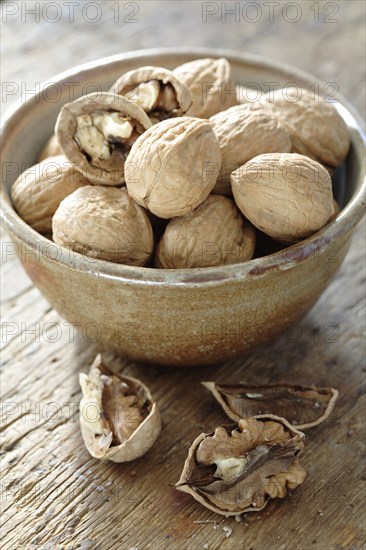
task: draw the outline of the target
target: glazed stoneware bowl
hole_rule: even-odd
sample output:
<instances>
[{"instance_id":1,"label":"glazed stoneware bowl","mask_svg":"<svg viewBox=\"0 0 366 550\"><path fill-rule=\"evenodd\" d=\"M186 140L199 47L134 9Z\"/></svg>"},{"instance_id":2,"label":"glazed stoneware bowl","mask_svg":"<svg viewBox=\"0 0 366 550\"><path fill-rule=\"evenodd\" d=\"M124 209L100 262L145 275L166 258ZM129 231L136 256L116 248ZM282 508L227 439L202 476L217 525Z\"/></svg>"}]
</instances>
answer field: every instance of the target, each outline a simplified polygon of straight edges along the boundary
<instances>
[{"instance_id":1,"label":"glazed stoneware bowl","mask_svg":"<svg viewBox=\"0 0 366 550\"><path fill-rule=\"evenodd\" d=\"M336 195L342 206L342 211L333 222L311 237L282 251L241 264L221 267L186 270L161 270L120 265L88 258L60 247L35 232L20 219L13 209L9 196L11 185L19 173L36 162L41 149L52 133L61 104L87 93L108 88L122 73L143 65L156 65L171 68L190 60L202 57L227 57L231 64L235 81L241 84L255 83L265 89L267 82L276 82L278 87L294 82L303 87L312 87L316 79L294 69L249 55L239 55L233 52L203 49L158 50L132 52L103 59L78 67L60 75L41 88L39 93L27 100L19 102L4 116L2 134L2 220L27 273L36 286L65 320L76 325L86 335L90 328L97 336L102 347L113 347L134 360L171 365L194 365L215 363L246 353L272 338L297 321L309 310L324 290L346 255L353 230L364 214L365 198L365 165L364 154L365 140L359 117L342 97L337 107L349 127L352 145L344 166L337 176Z\"/></svg>"}]
</instances>

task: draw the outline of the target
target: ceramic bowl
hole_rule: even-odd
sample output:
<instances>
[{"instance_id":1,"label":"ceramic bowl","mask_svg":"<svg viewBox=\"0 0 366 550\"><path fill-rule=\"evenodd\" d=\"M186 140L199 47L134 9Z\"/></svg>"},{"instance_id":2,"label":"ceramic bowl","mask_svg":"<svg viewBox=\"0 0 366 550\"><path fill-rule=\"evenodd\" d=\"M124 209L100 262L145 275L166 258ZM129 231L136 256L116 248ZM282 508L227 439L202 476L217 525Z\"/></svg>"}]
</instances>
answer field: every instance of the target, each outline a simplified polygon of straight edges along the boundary
<instances>
[{"instance_id":1,"label":"ceramic bowl","mask_svg":"<svg viewBox=\"0 0 366 550\"><path fill-rule=\"evenodd\" d=\"M216 363L245 353L273 338L302 317L318 299L345 257L353 230L364 214L365 194L365 140L359 117L345 99L341 98L337 108L348 125L352 141L351 149L338 178L336 193L343 208L337 219L311 237L284 250L240 264L221 267L186 270L160 270L127 266L91 259L61 248L35 232L20 219L12 207L9 195L11 185L19 173L35 163L44 144L51 134L61 105L72 99L100 88L107 89L122 73L143 65L156 65L171 68L195 58L225 56L230 60L235 80L243 85L254 82L265 87L265 83L278 82L277 86L293 82L304 87L311 87L316 79L295 69L250 55L240 55L234 52L205 49L157 49L127 53L95 61L63 73L41 87L39 93L25 101L19 102L4 116L2 134L2 220L28 275L46 298L65 320L79 327L85 337L93 336L102 346L113 347L134 360L171 365L194 365Z\"/></svg>"}]
</instances>

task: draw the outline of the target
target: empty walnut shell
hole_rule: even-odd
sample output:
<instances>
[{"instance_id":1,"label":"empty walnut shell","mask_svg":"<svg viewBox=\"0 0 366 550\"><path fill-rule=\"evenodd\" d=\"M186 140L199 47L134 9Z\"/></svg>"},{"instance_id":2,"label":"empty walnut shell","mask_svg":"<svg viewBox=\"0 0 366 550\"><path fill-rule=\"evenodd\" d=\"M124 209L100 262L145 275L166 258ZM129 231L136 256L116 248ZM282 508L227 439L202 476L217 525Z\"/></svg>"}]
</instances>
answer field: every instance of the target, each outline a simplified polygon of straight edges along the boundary
<instances>
[{"instance_id":1,"label":"empty walnut shell","mask_svg":"<svg viewBox=\"0 0 366 550\"><path fill-rule=\"evenodd\" d=\"M80 404L80 422L83 439L89 452L93 457L103 460L110 460L118 463L131 461L145 454L155 442L159 435L161 430L160 414L156 404L153 400L148 388L138 379L114 372L102 363L101 356L98 355L92 366L88 375L80 373L80 383L83 395Z\"/></svg>"},{"instance_id":2,"label":"empty walnut shell","mask_svg":"<svg viewBox=\"0 0 366 550\"><path fill-rule=\"evenodd\" d=\"M221 155L218 141L209 122L201 119L188 117L181 117L163 121L153 126L141 136L133 145L126 164L126 184L130 195L138 203L160 218L167 219L185 214L191 211L204 201L213 189L221 166Z\"/></svg>"},{"instance_id":3,"label":"empty walnut shell","mask_svg":"<svg viewBox=\"0 0 366 550\"><path fill-rule=\"evenodd\" d=\"M135 102L146 111L154 124L169 117L180 116L186 112L192 103L192 96L187 86L177 79L177 77L170 71L164 68L151 66L141 67L141 68L129 71L120 77L110 90L110 92L122 95Z\"/></svg>"},{"instance_id":4,"label":"empty walnut shell","mask_svg":"<svg viewBox=\"0 0 366 550\"><path fill-rule=\"evenodd\" d=\"M11 191L11 198L15 209L22 219L35 230L40 233L48 236L52 229L52 218L62 200L79 188L91 183L81 174L76 169L67 159L63 154L58 156L48 157L36 165L24 171L17 179L12 186Z\"/></svg>"},{"instance_id":5,"label":"empty walnut shell","mask_svg":"<svg viewBox=\"0 0 366 550\"><path fill-rule=\"evenodd\" d=\"M227 415L234 421L238 421L242 418L266 414L273 414L285 418L292 425L301 430L308 429L325 421L333 411L339 392L333 388L320 388L309 386L290 385L284 383L261 385L235 384L217 384L213 382L203 382L202 384L209 390L220 404Z\"/></svg>"},{"instance_id":6,"label":"empty walnut shell","mask_svg":"<svg viewBox=\"0 0 366 550\"><path fill-rule=\"evenodd\" d=\"M187 112L188 116L208 119L211 116L236 104L236 96L235 85L231 76L231 69L228 60L224 58L215 59L209 58L203 58L183 64L175 68L173 72L179 80L187 85L192 94L193 102L190 108Z\"/></svg>"},{"instance_id":7,"label":"empty walnut shell","mask_svg":"<svg viewBox=\"0 0 366 550\"><path fill-rule=\"evenodd\" d=\"M50 157L59 155L63 153L63 152L60 146L56 135L54 134L49 139L42 150L38 160L38 162L40 162Z\"/></svg>"},{"instance_id":8,"label":"empty walnut shell","mask_svg":"<svg viewBox=\"0 0 366 550\"><path fill-rule=\"evenodd\" d=\"M163 236L159 243L157 248L155 265L160 268L177 269L185 268L206 267L239 263L252 259L255 247L255 233L251 225L243 219L240 212L233 201L225 197L217 195L210 195L204 202L193 211L179 218L175 218L168 223Z\"/></svg>"},{"instance_id":9,"label":"empty walnut shell","mask_svg":"<svg viewBox=\"0 0 366 550\"><path fill-rule=\"evenodd\" d=\"M230 174L252 158L265 153L273 153L290 152L292 146L290 137L284 126L275 118L258 109L256 105L246 104L232 107L211 117L210 122L219 141L222 154L222 162L220 174L213 192L226 194L231 192Z\"/></svg>"},{"instance_id":10,"label":"empty walnut shell","mask_svg":"<svg viewBox=\"0 0 366 550\"><path fill-rule=\"evenodd\" d=\"M109 93L94 93L85 96L73 102L65 104L61 110L56 125L56 135L63 152L72 164L86 177L94 184L109 185L117 185L124 182L124 164L131 147L136 140L145 130L151 126L151 122L145 112L135 103L121 96Z\"/></svg>"},{"instance_id":11,"label":"empty walnut shell","mask_svg":"<svg viewBox=\"0 0 366 550\"><path fill-rule=\"evenodd\" d=\"M154 240L152 228L146 212L130 198L125 188L118 188L89 185L79 189L63 200L54 215L52 223L54 241L60 245L90 257L130 265L143 266L149 259L153 250Z\"/></svg>"},{"instance_id":12,"label":"empty walnut shell","mask_svg":"<svg viewBox=\"0 0 366 550\"><path fill-rule=\"evenodd\" d=\"M305 89L289 88L287 89L279 89L263 96L260 103L262 108L269 114L276 117L286 128L291 136L294 152L308 156L321 163L333 167L341 165L347 155L350 145L350 138L348 129L346 124L332 103L327 103L321 96L316 102L313 93Z\"/></svg>"},{"instance_id":13,"label":"empty walnut shell","mask_svg":"<svg viewBox=\"0 0 366 550\"><path fill-rule=\"evenodd\" d=\"M331 179L325 168L317 162L305 156L292 153L277 154L276 153L259 155L235 171L231 175L232 188L236 204L247 219L257 228L273 238L285 242L297 242L311 235L326 225L334 210Z\"/></svg>"},{"instance_id":14,"label":"empty walnut shell","mask_svg":"<svg viewBox=\"0 0 366 550\"><path fill-rule=\"evenodd\" d=\"M284 419L274 416L263 416L259 418L251 417L239 420L237 424L219 427L212 433L199 435L191 445L179 482L175 485L177 489L189 494L206 507L219 514L230 516L246 512L263 510L270 498L285 498L288 489L293 489L304 482L307 473L296 459L303 447L303 434L294 428Z\"/></svg>"}]
</instances>

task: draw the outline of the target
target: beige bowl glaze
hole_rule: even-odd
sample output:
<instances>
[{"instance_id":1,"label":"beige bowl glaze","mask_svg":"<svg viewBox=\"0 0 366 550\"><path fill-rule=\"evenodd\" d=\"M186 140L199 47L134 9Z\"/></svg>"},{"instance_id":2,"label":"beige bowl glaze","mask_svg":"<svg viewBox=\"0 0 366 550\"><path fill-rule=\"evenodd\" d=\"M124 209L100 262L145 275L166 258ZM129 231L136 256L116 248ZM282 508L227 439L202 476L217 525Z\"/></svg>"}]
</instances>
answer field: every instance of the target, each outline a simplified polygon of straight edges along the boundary
<instances>
[{"instance_id":1,"label":"beige bowl glaze","mask_svg":"<svg viewBox=\"0 0 366 550\"><path fill-rule=\"evenodd\" d=\"M349 127L352 140L352 146L346 162L347 191L344 201L347 205L332 223L310 238L281 252L242 264L222 267L186 270L156 270L118 265L88 258L61 248L38 234L23 222L13 210L9 197L9 190L17 175L26 168L34 164L47 139L51 135L60 106L70 99L96 90L95 82L105 90L124 72L143 65L154 65L172 68L187 61L202 57L226 57L230 60L236 82L243 83L256 82L261 85L270 81L284 85L293 81L305 87L311 86L315 79L294 69L249 55L239 55L233 52L204 49L175 49L171 50L147 50L114 56L78 67L58 76L36 95L24 102L19 102L4 116L2 138L3 182L2 187L2 219L28 275L60 315L83 330L84 335L98 337L102 345L111 345L133 359L170 365L196 365L218 362L245 353L276 335L301 318L316 301L341 263L349 247L352 232L364 214L365 184L364 138L359 117L345 100L340 98L339 110Z\"/></svg>"}]
</instances>

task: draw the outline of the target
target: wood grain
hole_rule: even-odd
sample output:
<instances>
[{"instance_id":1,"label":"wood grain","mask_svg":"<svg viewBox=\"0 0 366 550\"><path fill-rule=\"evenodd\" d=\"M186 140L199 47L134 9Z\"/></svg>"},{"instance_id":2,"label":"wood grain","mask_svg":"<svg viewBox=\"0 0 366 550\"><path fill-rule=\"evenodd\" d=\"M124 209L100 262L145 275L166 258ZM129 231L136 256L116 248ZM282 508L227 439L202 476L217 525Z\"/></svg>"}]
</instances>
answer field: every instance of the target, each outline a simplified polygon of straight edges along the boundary
<instances>
[{"instance_id":1,"label":"wood grain","mask_svg":"<svg viewBox=\"0 0 366 550\"><path fill-rule=\"evenodd\" d=\"M50 307L26 277L19 261L9 254L8 237L3 234L2 249L2 457L1 496L3 549L69 550L74 549L141 550L256 549L362 549L365 543L363 471L365 399L362 386L365 376L364 222L354 236L352 247L339 273L307 317L280 339L248 357L220 366L188 370L136 365L109 355L112 364L149 384L162 412L163 430L159 441L146 456L128 465L103 464L91 458L83 446L78 424L79 372L87 372L97 350L92 334L82 335L73 330ZM299 66L328 82L336 80L341 90L361 111L364 107L364 3L358 1L334 2L339 8L338 23L318 25L302 1L303 17L292 25L280 17L272 24L264 17L254 24L214 18L202 24L202 2L139 2L139 24L113 23L112 2L103 2L103 18L96 24L86 22L79 14L71 25L64 16L58 23L22 21L20 15L3 23L5 64L2 78L17 85L24 81L29 87L77 63L125 50L162 45L195 45L218 46L266 55ZM254 383L283 380L303 384L333 385L341 392L333 417L307 434L303 463L310 473L304 485L284 500L275 501L259 514L246 514L240 522L220 517L199 506L194 500L174 489L190 443L202 431L209 431L227 419L199 381L210 379ZM324 15L326 2L319 2L320 14ZM223 526L233 530L227 539ZM6 97L8 106L17 96Z\"/></svg>"}]
</instances>

